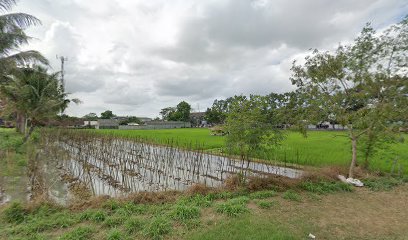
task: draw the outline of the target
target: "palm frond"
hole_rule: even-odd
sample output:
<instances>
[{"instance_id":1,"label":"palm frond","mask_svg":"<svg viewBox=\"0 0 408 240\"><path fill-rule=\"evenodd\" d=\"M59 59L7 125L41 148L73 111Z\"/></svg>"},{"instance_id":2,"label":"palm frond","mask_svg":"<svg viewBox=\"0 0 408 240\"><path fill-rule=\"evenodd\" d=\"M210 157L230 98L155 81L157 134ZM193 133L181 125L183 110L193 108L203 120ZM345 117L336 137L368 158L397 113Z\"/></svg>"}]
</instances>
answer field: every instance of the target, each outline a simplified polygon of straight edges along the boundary
<instances>
[{"instance_id":1,"label":"palm frond","mask_svg":"<svg viewBox=\"0 0 408 240\"><path fill-rule=\"evenodd\" d=\"M26 51L14 54L4 58L0 58L0 64L2 64L2 62L15 62L22 65L26 65L32 63L40 63L45 65L49 65L49 61L40 53L38 51L34 51L30 50L32 51Z\"/></svg>"},{"instance_id":2,"label":"palm frond","mask_svg":"<svg viewBox=\"0 0 408 240\"><path fill-rule=\"evenodd\" d=\"M16 2L18 1L14 0L0 0L0 10L3 11L7 11L11 9L15 4L16 6Z\"/></svg>"},{"instance_id":3,"label":"palm frond","mask_svg":"<svg viewBox=\"0 0 408 240\"><path fill-rule=\"evenodd\" d=\"M22 29L24 29L30 26L40 25L41 21L37 18L29 14L21 13L12 13L8 14L5 14L0 16L0 22L2 22L6 27L9 26L17 26Z\"/></svg>"}]
</instances>

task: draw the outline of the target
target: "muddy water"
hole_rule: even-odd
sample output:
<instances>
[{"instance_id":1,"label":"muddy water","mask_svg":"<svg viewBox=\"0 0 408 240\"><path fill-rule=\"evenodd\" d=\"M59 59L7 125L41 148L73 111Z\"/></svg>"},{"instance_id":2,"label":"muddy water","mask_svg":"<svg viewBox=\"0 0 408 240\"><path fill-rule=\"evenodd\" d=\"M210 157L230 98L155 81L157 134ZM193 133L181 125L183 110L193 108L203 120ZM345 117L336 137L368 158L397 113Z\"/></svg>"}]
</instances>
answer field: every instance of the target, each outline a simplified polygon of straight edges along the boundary
<instances>
[{"instance_id":1,"label":"muddy water","mask_svg":"<svg viewBox=\"0 0 408 240\"><path fill-rule=\"evenodd\" d=\"M224 180L233 174L239 173L244 177L254 176L263 177L270 175L281 175L293 178L300 177L303 171L244 160L238 160L227 157L200 152L182 150L175 148L141 143L116 139L112 140L102 139L84 143L66 140L53 143L49 145L48 151L43 151L47 158L58 165L54 170L47 171L50 175L47 179L55 179L55 169L62 173L70 183L74 182L86 186L93 195L123 196L129 193L144 191L184 190L196 182L212 187L217 187L223 184ZM54 195L56 199L67 199L61 196L69 194L67 187L54 181ZM58 155L54 150L59 148Z\"/></svg>"}]
</instances>

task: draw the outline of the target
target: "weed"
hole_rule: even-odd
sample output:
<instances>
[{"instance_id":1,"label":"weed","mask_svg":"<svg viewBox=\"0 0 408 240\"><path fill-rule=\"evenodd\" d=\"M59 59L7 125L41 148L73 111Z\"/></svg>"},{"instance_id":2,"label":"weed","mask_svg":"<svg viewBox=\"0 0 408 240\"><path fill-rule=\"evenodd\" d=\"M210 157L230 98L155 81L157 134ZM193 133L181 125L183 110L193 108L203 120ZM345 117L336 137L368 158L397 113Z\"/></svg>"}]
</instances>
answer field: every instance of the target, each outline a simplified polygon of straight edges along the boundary
<instances>
[{"instance_id":1,"label":"weed","mask_svg":"<svg viewBox=\"0 0 408 240\"><path fill-rule=\"evenodd\" d=\"M79 219L82 221L86 221L88 220L96 222L102 222L106 220L107 215L104 211L98 210L99 211L91 210L85 210L79 217Z\"/></svg>"},{"instance_id":2,"label":"weed","mask_svg":"<svg viewBox=\"0 0 408 240\"><path fill-rule=\"evenodd\" d=\"M222 203L220 203L216 206L216 210L217 212L225 214L229 216L237 216L243 213L249 212L248 208L247 208L246 204L249 200L249 198L247 197L240 197L238 198L234 198Z\"/></svg>"},{"instance_id":3,"label":"weed","mask_svg":"<svg viewBox=\"0 0 408 240\"><path fill-rule=\"evenodd\" d=\"M273 203L274 202L262 200L260 201L258 201L257 204L260 208L264 209L268 209L272 207Z\"/></svg>"},{"instance_id":4,"label":"weed","mask_svg":"<svg viewBox=\"0 0 408 240\"><path fill-rule=\"evenodd\" d=\"M61 240L87 240L91 238L93 234L93 230L89 227L78 227L73 230L69 232L66 233L59 238Z\"/></svg>"},{"instance_id":5,"label":"weed","mask_svg":"<svg viewBox=\"0 0 408 240\"><path fill-rule=\"evenodd\" d=\"M196 228L200 226L201 224L201 223L200 219L190 219L183 221L183 225L189 230L195 229Z\"/></svg>"},{"instance_id":6,"label":"weed","mask_svg":"<svg viewBox=\"0 0 408 240\"><path fill-rule=\"evenodd\" d=\"M118 216L110 216L112 217L107 217L103 223L104 226L111 227L116 227L122 225L125 220L124 217Z\"/></svg>"},{"instance_id":7,"label":"weed","mask_svg":"<svg viewBox=\"0 0 408 240\"><path fill-rule=\"evenodd\" d=\"M20 223L24 221L27 215L27 211L22 207L21 203L17 202L15 202L11 204L11 206L4 210L5 220L10 223Z\"/></svg>"},{"instance_id":8,"label":"weed","mask_svg":"<svg viewBox=\"0 0 408 240\"><path fill-rule=\"evenodd\" d=\"M144 225L143 221L141 219L135 218L131 218L126 221L124 225L125 225L125 229L128 234L132 234L140 231Z\"/></svg>"},{"instance_id":9,"label":"weed","mask_svg":"<svg viewBox=\"0 0 408 240\"><path fill-rule=\"evenodd\" d=\"M385 178L369 179L365 180L364 183L370 190L375 191L388 191L401 184L404 182L404 179L390 178L389 178L383 177Z\"/></svg>"},{"instance_id":10,"label":"weed","mask_svg":"<svg viewBox=\"0 0 408 240\"><path fill-rule=\"evenodd\" d=\"M157 217L153 219L145 229L145 235L150 237L153 239L162 239L162 237L170 232L172 228L171 224L169 220L163 217Z\"/></svg>"},{"instance_id":11,"label":"weed","mask_svg":"<svg viewBox=\"0 0 408 240\"><path fill-rule=\"evenodd\" d=\"M282 197L285 199L299 202L302 200L301 196L296 192L292 190L287 190L283 195Z\"/></svg>"},{"instance_id":12,"label":"weed","mask_svg":"<svg viewBox=\"0 0 408 240\"><path fill-rule=\"evenodd\" d=\"M118 229L114 229L110 231L107 236L107 240L121 240L126 239L125 235L120 231Z\"/></svg>"},{"instance_id":13,"label":"weed","mask_svg":"<svg viewBox=\"0 0 408 240\"><path fill-rule=\"evenodd\" d=\"M107 201L103 203L102 207L105 209L110 210L115 210L119 208L120 206L120 204L116 201L112 199L111 199L107 200Z\"/></svg>"},{"instance_id":14,"label":"weed","mask_svg":"<svg viewBox=\"0 0 408 240\"><path fill-rule=\"evenodd\" d=\"M300 187L303 189L310 192L322 194L337 192L341 191L344 192L349 192L353 191L353 187L351 185L341 182L330 182L322 181L318 182L306 181L302 183L301 182Z\"/></svg>"},{"instance_id":15,"label":"weed","mask_svg":"<svg viewBox=\"0 0 408 240\"><path fill-rule=\"evenodd\" d=\"M195 206L179 204L180 205L176 205L175 208L172 213L173 218L177 219L178 220L186 220L190 219L197 218L200 216L200 210L199 208Z\"/></svg>"},{"instance_id":16,"label":"weed","mask_svg":"<svg viewBox=\"0 0 408 240\"><path fill-rule=\"evenodd\" d=\"M250 194L249 197L252 199L263 199L275 196L276 194L276 192L272 190L264 190L266 191L261 191L255 192Z\"/></svg>"}]
</instances>

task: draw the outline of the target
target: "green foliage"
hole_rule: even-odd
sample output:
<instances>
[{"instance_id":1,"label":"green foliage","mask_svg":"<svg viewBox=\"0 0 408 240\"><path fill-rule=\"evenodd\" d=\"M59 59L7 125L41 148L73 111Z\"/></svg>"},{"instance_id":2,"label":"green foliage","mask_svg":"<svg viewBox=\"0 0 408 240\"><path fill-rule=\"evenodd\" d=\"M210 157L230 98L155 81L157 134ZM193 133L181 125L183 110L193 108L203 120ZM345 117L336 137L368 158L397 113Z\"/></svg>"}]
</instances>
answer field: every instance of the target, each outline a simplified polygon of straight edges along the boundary
<instances>
[{"instance_id":1,"label":"green foliage","mask_svg":"<svg viewBox=\"0 0 408 240\"><path fill-rule=\"evenodd\" d=\"M112 228L113 227L117 227L121 225L125 222L125 217L123 216L110 216L106 218L103 223L104 226Z\"/></svg>"},{"instance_id":2,"label":"green foliage","mask_svg":"<svg viewBox=\"0 0 408 240\"><path fill-rule=\"evenodd\" d=\"M107 110L105 111L100 114L102 116L99 118L104 119L110 119L116 116L116 114L115 116L111 110Z\"/></svg>"},{"instance_id":3,"label":"green foliage","mask_svg":"<svg viewBox=\"0 0 408 240\"><path fill-rule=\"evenodd\" d=\"M91 210L87 210L80 214L79 219L82 221L86 221L103 222L107 217L107 213L101 210L95 210L89 209Z\"/></svg>"},{"instance_id":4,"label":"green foliage","mask_svg":"<svg viewBox=\"0 0 408 240\"><path fill-rule=\"evenodd\" d=\"M111 210L115 210L119 208L120 206L120 204L118 203L119 202L113 199L110 199L108 200L107 201L103 203L102 207L105 209Z\"/></svg>"},{"instance_id":5,"label":"green foliage","mask_svg":"<svg viewBox=\"0 0 408 240\"><path fill-rule=\"evenodd\" d=\"M91 227L86 227L80 226L82 227L78 227L71 231L64 234L58 239L62 240L90 240L94 232Z\"/></svg>"},{"instance_id":6,"label":"green foliage","mask_svg":"<svg viewBox=\"0 0 408 240\"><path fill-rule=\"evenodd\" d=\"M167 107L162 109L160 113L162 115L162 119L164 120L171 121L179 121L188 122L190 121L190 117L191 105L184 101L182 101L175 107Z\"/></svg>"},{"instance_id":7,"label":"green foliage","mask_svg":"<svg viewBox=\"0 0 408 240\"><path fill-rule=\"evenodd\" d=\"M243 196L243 197L234 198L226 201L227 202L218 203L216 206L216 210L217 212L225 214L229 216L235 217L241 214L249 212L249 210L246 205L249 201L248 197Z\"/></svg>"},{"instance_id":8,"label":"green foliage","mask_svg":"<svg viewBox=\"0 0 408 240\"><path fill-rule=\"evenodd\" d=\"M167 219L161 216L160 216L153 219L152 220L146 227L144 230L144 234L147 236L151 237L153 239L162 239L163 236L171 232L172 228L171 222Z\"/></svg>"},{"instance_id":9,"label":"green foliage","mask_svg":"<svg viewBox=\"0 0 408 240\"><path fill-rule=\"evenodd\" d=\"M4 210L4 216L6 221L10 223L20 223L24 221L27 215L27 213L26 209L24 209L21 203L17 202L13 202L9 207Z\"/></svg>"},{"instance_id":10,"label":"green foliage","mask_svg":"<svg viewBox=\"0 0 408 240\"><path fill-rule=\"evenodd\" d=\"M122 240L126 239L126 237L121 231L117 229L112 229L114 230L111 230L108 234L106 239L109 240Z\"/></svg>"},{"instance_id":11,"label":"green foliage","mask_svg":"<svg viewBox=\"0 0 408 240\"><path fill-rule=\"evenodd\" d=\"M264 209L268 209L272 207L273 206L273 202L264 200L261 200L257 202L257 204L260 208Z\"/></svg>"},{"instance_id":12,"label":"green foliage","mask_svg":"<svg viewBox=\"0 0 408 240\"><path fill-rule=\"evenodd\" d=\"M183 221L186 220L200 217L200 208L195 206L189 205L179 204L177 205L176 205L172 213L173 218L179 220Z\"/></svg>"},{"instance_id":13,"label":"green foliage","mask_svg":"<svg viewBox=\"0 0 408 240\"><path fill-rule=\"evenodd\" d=\"M364 180L364 182L365 186L369 188L370 190L375 191L387 191L391 190L395 187L404 183L405 182L407 182L405 178L397 178L387 177L383 177L381 178L370 179Z\"/></svg>"},{"instance_id":14,"label":"green foliage","mask_svg":"<svg viewBox=\"0 0 408 240\"><path fill-rule=\"evenodd\" d=\"M255 192L250 194L249 197L252 199L263 199L271 197L276 196L276 192L272 190L264 190L266 191L261 191Z\"/></svg>"},{"instance_id":15,"label":"green foliage","mask_svg":"<svg viewBox=\"0 0 408 240\"><path fill-rule=\"evenodd\" d=\"M349 192L353 191L353 189L352 185L341 182L330 182L324 181L316 182L306 181L302 183L301 183L300 187L305 190L311 192L322 194L337 192L341 191L345 192Z\"/></svg>"},{"instance_id":16,"label":"green foliage","mask_svg":"<svg viewBox=\"0 0 408 240\"><path fill-rule=\"evenodd\" d=\"M284 193L283 193L282 197L285 199L299 202L302 200L301 196L296 192L292 190L288 190Z\"/></svg>"},{"instance_id":17,"label":"green foliage","mask_svg":"<svg viewBox=\"0 0 408 240\"><path fill-rule=\"evenodd\" d=\"M133 234L142 230L145 224L144 221L138 218L134 218L134 217L127 220L124 225L125 229L128 234Z\"/></svg>"}]
</instances>

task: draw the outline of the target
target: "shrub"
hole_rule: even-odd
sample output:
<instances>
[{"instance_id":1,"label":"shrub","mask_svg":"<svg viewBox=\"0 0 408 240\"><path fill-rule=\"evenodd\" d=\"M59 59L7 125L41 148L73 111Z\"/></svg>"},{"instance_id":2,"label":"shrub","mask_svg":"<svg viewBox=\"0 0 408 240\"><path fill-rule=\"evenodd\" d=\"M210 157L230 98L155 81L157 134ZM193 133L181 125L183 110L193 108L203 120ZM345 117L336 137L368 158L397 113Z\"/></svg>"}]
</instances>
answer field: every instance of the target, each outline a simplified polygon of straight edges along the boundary
<instances>
[{"instance_id":1,"label":"shrub","mask_svg":"<svg viewBox=\"0 0 408 240\"><path fill-rule=\"evenodd\" d=\"M290 190L286 191L283 195L283 198L286 199L299 202L301 201L301 196L296 192L292 190Z\"/></svg>"},{"instance_id":2,"label":"shrub","mask_svg":"<svg viewBox=\"0 0 408 240\"><path fill-rule=\"evenodd\" d=\"M6 209L5 209L4 213L5 217L5 220L10 223L20 223L24 221L27 215L27 211L22 207L21 203L17 202L15 202L11 204L11 206Z\"/></svg>"},{"instance_id":3,"label":"shrub","mask_svg":"<svg viewBox=\"0 0 408 240\"><path fill-rule=\"evenodd\" d=\"M89 227L79 227L75 229L67 233L66 233L59 238L61 240L87 240L91 238L93 233L93 230Z\"/></svg>"},{"instance_id":4,"label":"shrub","mask_svg":"<svg viewBox=\"0 0 408 240\"><path fill-rule=\"evenodd\" d=\"M150 237L154 239L161 239L162 237L170 232L172 228L171 224L169 220L163 217L157 217L153 219L145 229L145 235Z\"/></svg>"}]
</instances>

